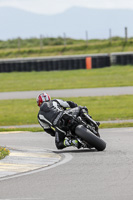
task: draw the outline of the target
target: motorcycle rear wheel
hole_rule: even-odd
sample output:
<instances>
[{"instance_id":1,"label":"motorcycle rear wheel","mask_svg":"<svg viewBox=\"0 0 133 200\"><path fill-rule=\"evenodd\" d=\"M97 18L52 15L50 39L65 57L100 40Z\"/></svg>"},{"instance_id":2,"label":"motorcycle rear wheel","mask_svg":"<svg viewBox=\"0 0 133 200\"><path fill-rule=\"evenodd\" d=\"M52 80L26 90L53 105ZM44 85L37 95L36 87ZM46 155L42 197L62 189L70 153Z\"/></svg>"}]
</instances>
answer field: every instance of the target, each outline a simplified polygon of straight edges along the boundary
<instances>
[{"instance_id":1,"label":"motorcycle rear wheel","mask_svg":"<svg viewBox=\"0 0 133 200\"><path fill-rule=\"evenodd\" d=\"M103 151L106 147L106 143L100 138L95 135L89 130L82 125L78 125L75 130L75 134L81 138L81 139L85 141L90 145L94 147L99 151Z\"/></svg>"}]
</instances>

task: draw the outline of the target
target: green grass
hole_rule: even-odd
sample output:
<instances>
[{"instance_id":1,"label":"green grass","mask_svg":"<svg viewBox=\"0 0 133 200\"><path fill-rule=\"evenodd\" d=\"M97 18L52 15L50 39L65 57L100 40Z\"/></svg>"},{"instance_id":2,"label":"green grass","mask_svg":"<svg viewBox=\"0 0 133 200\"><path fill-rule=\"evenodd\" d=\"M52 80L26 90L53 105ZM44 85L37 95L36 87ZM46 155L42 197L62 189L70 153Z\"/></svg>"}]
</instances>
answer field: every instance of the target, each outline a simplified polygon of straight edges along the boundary
<instances>
[{"instance_id":1,"label":"green grass","mask_svg":"<svg viewBox=\"0 0 133 200\"><path fill-rule=\"evenodd\" d=\"M100 128L103 128L101 129L106 128L118 128L129 127L133 127L133 123L131 122L125 122L121 123L110 123L104 124L104 123L100 125Z\"/></svg>"},{"instance_id":2,"label":"green grass","mask_svg":"<svg viewBox=\"0 0 133 200\"><path fill-rule=\"evenodd\" d=\"M44 132L43 128L39 127L41 128L32 127L34 128L22 128L10 127L8 128L0 128L0 132L11 132L12 134L12 131L23 131L38 132ZM129 127L133 127L133 123L131 122L125 122L121 123L106 123L100 124L100 128L99 126L100 129L109 128L118 128Z\"/></svg>"},{"instance_id":3,"label":"green grass","mask_svg":"<svg viewBox=\"0 0 133 200\"><path fill-rule=\"evenodd\" d=\"M84 97L74 98L70 98L68 99L75 102L79 105L83 105L82 106L86 105L89 111L89 113L93 118L95 120L100 121L104 121L122 119L133 119L133 114L132 110L133 106L133 95L124 95L120 96L114 96L94 97ZM0 103L0 126L17 125L34 124L38 124L37 116L39 109L36 104L36 99L27 99L25 100L1 100ZM63 98L64 100L68 100L67 98Z\"/></svg>"},{"instance_id":4,"label":"green grass","mask_svg":"<svg viewBox=\"0 0 133 200\"><path fill-rule=\"evenodd\" d=\"M9 132L20 131L24 131L37 132L44 132L43 128L40 126L40 128L35 127L31 128L30 127L26 128L20 128L12 127L4 128L0 128L0 132Z\"/></svg>"},{"instance_id":5,"label":"green grass","mask_svg":"<svg viewBox=\"0 0 133 200\"><path fill-rule=\"evenodd\" d=\"M8 153L10 153L8 149L3 147L0 147L0 160L4 158L6 156L10 154Z\"/></svg>"},{"instance_id":6,"label":"green grass","mask_svg":"<svg viewBox=\"0 0 133 200\"><path fill-rule=\"evenodd\" d=\"M48 71L36 72L24 72L0 73L0 92L19 91L41 90L58 89L84 88L108 87L125 86L133 86L133 66L132 66L126 65L128 66L115 66L97 69L87 70L79 70L57 71L52 71L46 72Z\"/></svg>"},{"instance_id":7,"label":"green grass","mask_svg":"<svg viewBox=\"0 0 133 200\"><path fill-rule=\"evenodd\" d=\"M127 43L126 44L124 38L123 38L116 37L112 38L112 43L109 42L109 40L89 40L88 42L88 46L85 40L76 40L68 38L66 39L67 44L68 45L64 46L64 39L62 38L44 38L43 41L43 46L44 47L40 48L40 40L36 38L27 39L23 40L21 38L20 45L20 49L18 46L18 39L4 41L0 41L0 58L6 58L27 57L47 56L68 55L77 55L84 54L101 53L122 52L133 51L133 38L129 38Z\"/></svg>"}]
</instances>

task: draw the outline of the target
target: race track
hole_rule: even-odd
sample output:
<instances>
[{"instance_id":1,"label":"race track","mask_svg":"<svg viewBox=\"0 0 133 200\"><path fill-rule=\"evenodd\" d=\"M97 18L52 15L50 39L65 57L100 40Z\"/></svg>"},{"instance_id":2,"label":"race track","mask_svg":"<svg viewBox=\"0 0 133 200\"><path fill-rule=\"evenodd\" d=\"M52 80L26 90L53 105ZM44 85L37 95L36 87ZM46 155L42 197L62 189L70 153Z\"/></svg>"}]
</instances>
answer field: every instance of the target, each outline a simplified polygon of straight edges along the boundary
<instances>
[{"instance_id":1,"label":"race track","mask_svg":"<svg viewBox=\"0 0 133 200\"><path fill-rule=\"evenodd\" d=\"M22 173L17 176L11 176L4 179L0 179L0 199L17 200L54 200L87 200L85 199L94 200L132 200L133 198L133 141L133 128L122 128L118 129L100 129L101 136L107 143L107 147L105 151L101 152L85 149L78 150L72 147L59 151L55 148L54 142L54 138L51 137L44 133L32 133L28 132L22 133L18 133L0 134L0 145L5 145L14 149L25 150L43 151L51 148L57 155L61 156L61 160L51 168L45 167L37 171L36 170L31 173Z\"/></svg>"},{"instance_id":2,"label":"race track","mask_svg":"<svg viewBox=\"0 0 133 200\"><path fill-rule=\"evenodd\" d=\"M85 96L83 97L92 96L110 96L115 95L113 96L124 95L133 95L133 86L129 86L125 87L114 87L96 88L86 88L74 89L50 90L44 90L52 97L76 97ZM0 100L13 99L25 99L36 98L38 94L39 94L45 91L19 91L17 92L0 92Z\"/></svg>"},{"instance_id":3,"label":"race track","mask_svg":"<svg viewBox=\"0 0 133 200\"><path fill-rule=\"evenodd\" d=\"M11 148L11 155L0 161L0 199L11 200L87 200L85 199L94 200L133 200L133 142L133 128L121 128L119 129L101 129L100 132L102 139L106 141L107 145L106 151L98 152L94 150L82 149L78 150L73 147L58 151L55 147L54 138L42 132L38 133L25 132L7 133L0 133L0 146L5 146ZM89 96L118 95L129 94L133 94L133 87L122 87L120 88L99 88L89 89L65 90L48 91L52 97ZM32 91L30 92L15 92L5 93L7 92L0 93L0 99L29 98L35 98L39 91Z\"/></svg>"}]
</instances>

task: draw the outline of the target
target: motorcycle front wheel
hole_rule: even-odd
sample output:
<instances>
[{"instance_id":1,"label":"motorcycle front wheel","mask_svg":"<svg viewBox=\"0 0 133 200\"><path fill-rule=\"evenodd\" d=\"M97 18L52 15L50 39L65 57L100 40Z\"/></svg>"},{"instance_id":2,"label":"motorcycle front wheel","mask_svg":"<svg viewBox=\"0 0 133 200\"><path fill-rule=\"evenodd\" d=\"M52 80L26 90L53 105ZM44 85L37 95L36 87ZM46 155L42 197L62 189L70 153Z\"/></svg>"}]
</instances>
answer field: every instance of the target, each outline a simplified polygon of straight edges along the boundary
<instances>
[{"instance_id":1,"label":"motorcycle front wheel","mask_svg":"<svg viewBox=\"0 0 133 200\"><path fill-rule=\"evenodd\" d=\"M90 145L94 147L99 151L103 151L106 147L106 143L100 138L93 134L92 132L82 125L78 125L75 130L75 134Z\"/></svg>"}]
</instances>

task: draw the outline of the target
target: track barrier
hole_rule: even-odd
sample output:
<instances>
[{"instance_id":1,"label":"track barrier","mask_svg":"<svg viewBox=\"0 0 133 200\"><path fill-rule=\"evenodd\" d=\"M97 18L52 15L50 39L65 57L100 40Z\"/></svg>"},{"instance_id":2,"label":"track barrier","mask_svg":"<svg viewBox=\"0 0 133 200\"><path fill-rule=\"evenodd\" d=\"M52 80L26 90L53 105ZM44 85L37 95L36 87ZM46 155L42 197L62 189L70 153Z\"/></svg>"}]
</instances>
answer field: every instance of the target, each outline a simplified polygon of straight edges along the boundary
<instances>
[{"instance_id":1,"label":"track barrier","mask_svg":"<svg viewBox=\"0 0 133 200\"><path fill-rule=\"evenodd\" d=\"M65 56L47 57L29 58L9 59L0 59L0 72L10 72L17 71L21 72L22 71L43 71L62 70L67 70L82 69L86 69L99 68L108 67L115 64L116 65L120 65L133 64L133 52L129 53L122 53L102 54L95 54L87 55L69 56Z\"/></svg>"}]
</instances>

